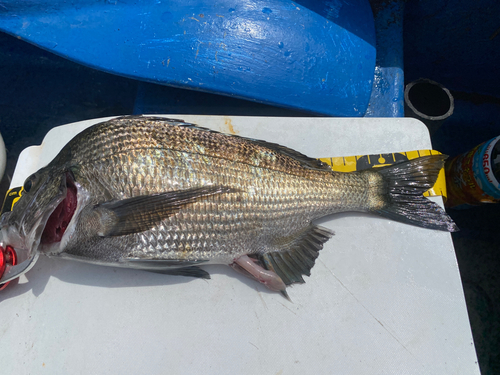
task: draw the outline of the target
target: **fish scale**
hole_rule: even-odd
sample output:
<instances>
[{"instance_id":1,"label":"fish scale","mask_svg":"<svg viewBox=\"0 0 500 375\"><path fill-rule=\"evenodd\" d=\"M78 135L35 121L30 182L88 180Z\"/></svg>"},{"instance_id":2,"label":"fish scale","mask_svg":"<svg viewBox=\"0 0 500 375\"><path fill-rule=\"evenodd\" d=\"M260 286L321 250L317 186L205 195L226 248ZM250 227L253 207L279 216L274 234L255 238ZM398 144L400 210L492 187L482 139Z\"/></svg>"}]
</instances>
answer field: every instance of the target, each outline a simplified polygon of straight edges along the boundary
<instances>
[{"instance_id":1,"label":"fish scale","mask_svg":"<svg viewBox=\"0 0 500 375\"><path fill-rule=\"evenodd\" d=\"M88 128L71 140L50 164L27 179L25 192L8 217L2 217L2 229L11 240L42 253L99 264L143 269L190 276L207 277L207 273L196 266L201 263L227 264L273 289L283 291L287 284L303 282L302 275L308 275L323 245L333 234L330 230L311 224L314 220L333 213L348 211L372 212L412 224L442 230L456 230L454 224L441 208L420 195L435 180L443 162L443 156L433 156L370 171L348 173L334 172L324 163L277 144L214 132L175 120L134 116L114 119ZM61 224L55 219L47 221L51 213L57 211L69 224L66 230L48 226ZM72 202L73 186L77 191L77 208L67 207L65 202ZM43 231L46 242L39 240Z\"/></svg>"}]
</instances>

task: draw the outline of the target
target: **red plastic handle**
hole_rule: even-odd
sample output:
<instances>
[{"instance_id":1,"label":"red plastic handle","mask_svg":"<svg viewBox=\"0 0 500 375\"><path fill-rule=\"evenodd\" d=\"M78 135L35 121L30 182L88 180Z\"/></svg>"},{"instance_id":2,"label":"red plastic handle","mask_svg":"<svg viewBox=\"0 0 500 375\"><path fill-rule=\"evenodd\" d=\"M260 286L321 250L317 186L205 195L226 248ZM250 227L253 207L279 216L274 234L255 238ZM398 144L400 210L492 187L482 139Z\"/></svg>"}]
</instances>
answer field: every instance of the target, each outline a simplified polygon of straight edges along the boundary
<instances>
[{"instance_id":1,"label":"red plastic handle","mask_svg":"<svg viewBox=\"0 0 500 375\"><path fill-rule=\"evenodd\" d=\"M17 264L17 255L13 247L8 245L4 249L1 245L0 248L0 278L2 277L5 271L7 265L9 265L13 266ZM0 285L0 290L3 290L10 283L8 282L5 283Z\"/></svg>"}]
</instances>

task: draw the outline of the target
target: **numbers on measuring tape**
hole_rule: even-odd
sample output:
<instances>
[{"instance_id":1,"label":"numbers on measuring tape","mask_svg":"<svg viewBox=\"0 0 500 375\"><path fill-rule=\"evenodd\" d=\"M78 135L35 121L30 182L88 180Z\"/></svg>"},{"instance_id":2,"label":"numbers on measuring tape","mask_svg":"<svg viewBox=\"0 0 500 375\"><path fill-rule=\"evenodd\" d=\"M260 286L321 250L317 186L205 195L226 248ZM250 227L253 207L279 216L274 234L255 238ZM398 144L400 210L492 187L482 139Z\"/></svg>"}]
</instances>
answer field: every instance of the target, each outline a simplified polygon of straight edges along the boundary
<instances>
[{"instance_id":1,"label":"numbers on measuring tape","mask_svg":"<svg viewBox=\"0 0 500 375\"><path fill-rule=\"evenodd\" d=\"M377 154L354 156L340 157L320 158L320 160L330 165L332 170L340 172L348 172L359 171L371 168L375 168L395 164L395 163L415 159L419 157L431 155L437 155L442 154L435 150L416 150L406 152ZM442 196L446 199L446 184L445 180L444 169L442 169L439 174L437 180L433 187L423 194L425 196Z\"/></svg>"}]
</instances>

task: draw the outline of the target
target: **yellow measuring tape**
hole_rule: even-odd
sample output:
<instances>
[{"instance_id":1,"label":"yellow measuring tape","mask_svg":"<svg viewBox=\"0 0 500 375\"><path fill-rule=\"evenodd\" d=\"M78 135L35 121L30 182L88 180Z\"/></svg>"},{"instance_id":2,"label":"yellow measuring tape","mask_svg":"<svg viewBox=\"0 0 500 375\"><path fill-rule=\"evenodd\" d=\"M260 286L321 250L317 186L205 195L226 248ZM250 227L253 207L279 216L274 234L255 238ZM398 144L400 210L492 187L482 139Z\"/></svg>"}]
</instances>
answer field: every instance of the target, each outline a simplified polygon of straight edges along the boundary
<instances>
[{"instance_id":1,"label":"yellow measuring tape","mask_svg":"<svg viewBox=\"0 0 500 375\"><path fill-rule=\"evenodd\" d=\"M358 171L366 169L380 167L418 158L424 156L441 154L440 152L433 150L418 150L414 151L395 153L380 154L327 158L320 158L320 160L330 165L332 170L340 172L349 172ZM425 196L442 196L446 200L446 186L444 169L441 169L436 182L433 187L423 194Z\"/></svg>"}]
</instances>

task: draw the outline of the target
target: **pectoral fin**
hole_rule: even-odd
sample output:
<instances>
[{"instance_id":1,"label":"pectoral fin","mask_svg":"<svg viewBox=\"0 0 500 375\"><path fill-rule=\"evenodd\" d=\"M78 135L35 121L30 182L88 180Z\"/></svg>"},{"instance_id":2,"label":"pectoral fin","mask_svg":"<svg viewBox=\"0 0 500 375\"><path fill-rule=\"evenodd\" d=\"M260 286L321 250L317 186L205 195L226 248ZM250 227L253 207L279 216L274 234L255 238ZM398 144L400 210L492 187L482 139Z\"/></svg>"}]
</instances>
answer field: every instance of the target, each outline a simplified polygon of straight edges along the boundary
<instances>
[{"instance_id":1,"label":"pectoral fin","mask_svg":"<svg viewBox=\"0 0 500 375\"><path fill-rule=\"evenodd\" d=\"M122 200L105 202L98 205L94 208L100 219L101 228L98 233L101 237L119 236L142 232L150 229L157 225L166 218L174 214L185 206L200 200L206 197L219 194L235 192L237 190L222 186L208 186L204 187L188 189L135 197Z\"/></svg>"}]
</instances>

